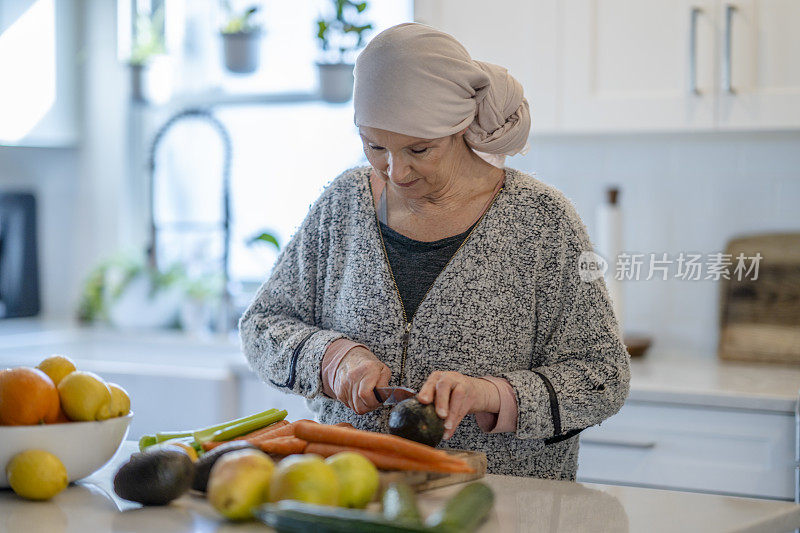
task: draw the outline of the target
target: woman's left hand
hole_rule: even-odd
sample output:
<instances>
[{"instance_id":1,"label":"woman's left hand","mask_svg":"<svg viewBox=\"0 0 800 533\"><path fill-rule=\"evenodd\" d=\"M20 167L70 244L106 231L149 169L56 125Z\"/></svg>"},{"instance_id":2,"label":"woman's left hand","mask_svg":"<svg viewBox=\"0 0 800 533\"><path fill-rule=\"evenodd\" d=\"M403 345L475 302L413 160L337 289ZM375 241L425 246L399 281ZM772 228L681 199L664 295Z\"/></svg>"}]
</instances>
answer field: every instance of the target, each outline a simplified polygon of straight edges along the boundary
<instances>
[{"instance_id":1,"label":"woman's left hand","mask_svg":"<svg viewBox=\"0 0 800 533\"><path fill-rule=\"evenodd\" d=\"M444 439L449 439L455 431L458 425L466 414L480 412L497 412L499 408L499 393L495 385L487 380L468 376L452 371L434 371L428 378L417 395L417 399L424 404L434 403L437 415L445 420L445 428Z\"/></svg>"}]
</instances>

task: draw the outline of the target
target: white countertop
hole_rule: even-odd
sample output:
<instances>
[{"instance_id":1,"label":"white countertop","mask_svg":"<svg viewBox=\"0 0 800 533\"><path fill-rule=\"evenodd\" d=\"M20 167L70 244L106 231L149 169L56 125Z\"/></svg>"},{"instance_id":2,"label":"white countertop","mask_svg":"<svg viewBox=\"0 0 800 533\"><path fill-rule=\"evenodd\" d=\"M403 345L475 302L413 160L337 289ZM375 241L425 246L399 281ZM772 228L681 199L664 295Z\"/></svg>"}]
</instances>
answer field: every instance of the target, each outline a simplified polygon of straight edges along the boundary
<instances>
[{"instance_id":1,"label":"white countertop","mask_svg":"<svg viewBox=\"0 0 800 533\"><path fill-rule=\"evenodd\" d=\"M117 331L112 329L79 327L75 323L34 319L0 320L0 364L35 364L46 355L59 351L78 359L91 362L92 369L101 372L108 368L119 370L135 367L139 372L206 373L231 373L241 377L253 376L241 352L237 336L202 338L191 337L178 331ZM630 400L662 402L729 408L775 411L792 413L796 410L800 385L800 366L724 362L706 354L651 353L641 359L634 359L631 364L632 372Z\"/></svg>"},{"instance_id":2,"label":"white countertop","mask_svg":"<svg viewBox=\"0 0 800 533\"><path fill-rule=\"evenodd\" d=\"M677 403L719 407L751 409L784 412L795 412L800 391L800 366L730 362L711 358L679 356L662 356L631 360L632 376L629 400Z\"/></svg>"},{"instance_id":3,"label":"white countertop","mask_svg":"<svg viewBox=\"0 0 800 533\"><path fill-rule=\"evenodd\" d=\"M484 480L496 493L495 509L479 531L492 533L545 531L552 532L646 532L650 533L683 531L726 532L781 532L800 527L800 505L792 503L629 487L555 481L507 476L488 475ZM136 443L128 440L107 466L81 482L72 485L49 502L31 502L20 499L8 489L0 491L0 531L42 533L130 532L134 531L161 532L241 532L271 531L257 522L235 525L227 523L200 497L193 494L186 495L163 507L144 507L118 498L112 491L112 480L117 468L136 448ZM430 513L458 490L459 485L422 493L418 499L424 514Z\"/></svg>"}]
</instances>

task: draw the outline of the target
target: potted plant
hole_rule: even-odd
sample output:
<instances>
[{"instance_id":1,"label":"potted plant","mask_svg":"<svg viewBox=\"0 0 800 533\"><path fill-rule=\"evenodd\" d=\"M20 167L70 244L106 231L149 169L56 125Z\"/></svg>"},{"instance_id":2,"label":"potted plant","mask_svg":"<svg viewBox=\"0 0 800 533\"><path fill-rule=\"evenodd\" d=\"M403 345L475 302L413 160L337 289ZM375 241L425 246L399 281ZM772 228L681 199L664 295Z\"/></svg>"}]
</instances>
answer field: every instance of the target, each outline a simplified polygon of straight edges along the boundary
<instances>
[{"instance_id":1,"label":"potted plant","mask_svg":"<svg viewBox=\"0 0 800 533\"><path fill-rule=\"evenodd\" d=\"M160 8L151 14L139 13L137 16L132 40L131 55L128 61L131 74L131 99L136 102L145 102L151 99L154 83L152 72L152 65L158 57L163 57L165 53L164 22L164 10Z\"/></svg>"},{"instance_id":2,"label":"potted plant","mask_svg":"<svg viewBox=\"0 0 800 533\"><path fill-rule=\"evenodd\" d=\"M232 7L229 0L225 0L223 4L227 13L227 19L220 31L223 41L224 63L228 70L235 73L248 74L256 71L260 61L260 42L263 32L261 26L254 22L253 17L260 9L258 5L253 5L242 11L235 11Z\"/></svg>"},{"instance_id":3,"label":"potted plant","mask_svg":"<svg viewBox=\"0 0 800 533\"><path fill-rule=\"evenodd\" d=\"M152 269L141 259L128 255L120 255L102 263L91 272L85 284L79 306L79 319L85 322L106 321L119 328L158 328L173 327L177 324L178 314L184 290L181 286L184 276L182 266L176 265L164 271Z\"/></svg>"},{"instance_id":4,"label":"potted plant","mask_svg":"<svg viewBox=\"0 0 800 533\"><path fill-rule=\"evenodd\" d=\"M333 5L333 17L320 17L317 21L317 35L324 59L317 62L320 97L325 101L331 103L341 103L349 101L352 97L354 78L352 56L364 46L364 32L373 29L372 23L363 23L360 16L367 8L367 2L354 2L350 0L331 0Z\"/></svg>"}]
</instances>

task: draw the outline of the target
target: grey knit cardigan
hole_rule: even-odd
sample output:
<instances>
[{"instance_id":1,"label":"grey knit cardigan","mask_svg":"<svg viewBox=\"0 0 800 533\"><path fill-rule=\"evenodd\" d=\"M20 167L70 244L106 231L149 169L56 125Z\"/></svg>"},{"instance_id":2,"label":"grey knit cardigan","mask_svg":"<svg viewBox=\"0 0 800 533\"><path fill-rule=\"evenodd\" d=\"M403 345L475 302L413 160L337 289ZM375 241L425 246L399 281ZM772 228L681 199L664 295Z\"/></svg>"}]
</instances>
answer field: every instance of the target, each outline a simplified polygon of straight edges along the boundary
<instances>
[{"instance_id":1,"label":"grey knit cardigan","mask_svg":"<svg viewBox=\"0 0 800 533\"><path fill-rule=\"evenodd\" d=\"M621 340L603 280L581 281L577 260L582 251L593 250L585 228L570 202L559 191L517 170L507 168L504 188L434 283L411 321L407 322L382 243L369 180L370 166L345 171L327 186L280 255L268 280L263 284L239 322L242 348L251 366L261 379L283 391L305 396L321 423L349 422L357 428L386 431L389 408L381 408L361 416L322 393L320 370L323 354L332 341L345 337L367 345L392 371L391 384L419 389L433 370L456 371L472 376L496 375L509 381L518 401L518 424L515 432L491 434L481 431L471 414L467 416L443 447L485 451L491 473L574 480L577 470L578 432L618 412L629 392L629 358Z\"/></svg>"}]
</instances>

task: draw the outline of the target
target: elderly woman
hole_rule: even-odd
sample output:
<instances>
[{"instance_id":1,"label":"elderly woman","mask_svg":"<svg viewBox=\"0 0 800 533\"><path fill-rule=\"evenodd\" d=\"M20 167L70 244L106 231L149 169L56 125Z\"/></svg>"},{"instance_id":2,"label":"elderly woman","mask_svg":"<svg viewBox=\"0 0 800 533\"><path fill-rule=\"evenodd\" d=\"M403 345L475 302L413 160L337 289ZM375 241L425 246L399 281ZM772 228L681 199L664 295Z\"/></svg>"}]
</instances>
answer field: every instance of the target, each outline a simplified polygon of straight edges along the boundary
<instances>
[{"instance_id":1,"label":"elderly woman","mask_svg":"<svg viewBox=\"0 0 800 533\"><path fill-rule=\"evenodd\" d=\"M446 428L444 446L486 452L491 473L575 480L579 432L606 419L620 408L628 393L629 363L602 278L584 281L579 274L578 256L593 248L575 210L560 192L519 171L502 167L503 156L520 152L525 146L531 122L521 85L501 67L473 60L453 37L421 24L401 24L378 34L361 53L355 66L354 115L370 166L348 170L328 185L279 257L271 275L240 320L243 351L260 377L281 390L305 396L322 423L348 422L359 428L385 432L389 410L380 405L372 389L377 386L406 386L416 390L420 402L433 403Z\"/></svg>"}]
</instances>

